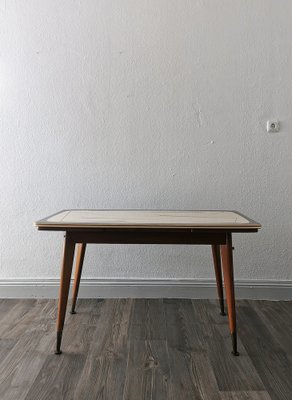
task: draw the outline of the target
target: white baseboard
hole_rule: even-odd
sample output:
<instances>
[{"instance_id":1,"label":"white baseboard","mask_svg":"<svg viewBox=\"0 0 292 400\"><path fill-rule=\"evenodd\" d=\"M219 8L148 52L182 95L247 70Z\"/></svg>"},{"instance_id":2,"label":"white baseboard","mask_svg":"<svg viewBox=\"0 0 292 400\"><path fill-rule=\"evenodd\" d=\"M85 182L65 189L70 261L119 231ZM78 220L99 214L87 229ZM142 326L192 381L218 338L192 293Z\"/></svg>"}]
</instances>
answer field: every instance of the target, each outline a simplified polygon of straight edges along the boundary
<instances>
[{"instance_id":1,"label":"white baseboard","mask_svg":"<svg viewBox=\"0 0 292 400\"><path fill-rule=\"evenodd\" d=\"M85 278L81 281L79 298L182 298L213 299L217 297L216 290L216 285L214 280L203 280L187 279L183 280L173 279L107 279ZM46 279L4 279L0 280L0 298L58 298L59 279L48 278ZM235 282L236 297L248 299L285 300L292 300L292 281L258 280L239 280Z\"/></svg>"}]
</instances>

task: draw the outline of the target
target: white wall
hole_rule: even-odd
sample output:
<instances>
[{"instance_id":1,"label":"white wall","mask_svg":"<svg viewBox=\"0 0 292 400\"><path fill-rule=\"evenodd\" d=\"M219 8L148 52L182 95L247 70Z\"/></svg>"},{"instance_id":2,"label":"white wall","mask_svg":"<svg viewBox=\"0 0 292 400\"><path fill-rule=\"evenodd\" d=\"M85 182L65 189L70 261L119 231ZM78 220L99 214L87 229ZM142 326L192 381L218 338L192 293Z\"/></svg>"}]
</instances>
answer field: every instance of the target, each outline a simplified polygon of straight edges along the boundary
<instances>
[{"instance_id":1,"label":"white wall","mask_svg":"<svg viewBox=\"0 0 292 400\"><path fill-rule=\"evenodd\" d=\"M0 0L0 148L0 193L1 255L0 278L27 277L58 277L62 244L62 233L38 232L33 226L33 221L64 208L164 208L187 209L236 209L261 222L264 226L260 234L238 234L235 238L236 277L240 279L292 279L291 213L292 129L292 2L288 0L85 0L34 0L10 1ZM84 269L84 277L164 278L171 277L206 279L213 276L210 249L160 246L90 246ZM266 134L265 127L268 118L279 118L283 127L279 134Z\"/></svg>"}]
</instances>

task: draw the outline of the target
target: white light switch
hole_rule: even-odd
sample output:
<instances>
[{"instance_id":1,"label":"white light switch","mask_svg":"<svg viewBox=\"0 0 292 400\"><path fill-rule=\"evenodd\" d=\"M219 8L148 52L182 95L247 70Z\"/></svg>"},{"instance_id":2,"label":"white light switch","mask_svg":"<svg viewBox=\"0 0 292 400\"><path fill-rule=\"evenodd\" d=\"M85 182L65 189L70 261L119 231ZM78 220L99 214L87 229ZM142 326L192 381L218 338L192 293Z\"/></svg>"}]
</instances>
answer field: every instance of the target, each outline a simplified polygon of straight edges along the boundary
<instances>
[{"instance_id":1,"label":"white light switch","mask_svg":"<svg viewBox=\"0 0 292 400\"><path fill-rule=\"evenodd\" d=\"M268 121L267 122L267 132L273 132L271 133L279 132L280 130L280 122L276 120L270 120Z\"/></svg>"}]
</instances>

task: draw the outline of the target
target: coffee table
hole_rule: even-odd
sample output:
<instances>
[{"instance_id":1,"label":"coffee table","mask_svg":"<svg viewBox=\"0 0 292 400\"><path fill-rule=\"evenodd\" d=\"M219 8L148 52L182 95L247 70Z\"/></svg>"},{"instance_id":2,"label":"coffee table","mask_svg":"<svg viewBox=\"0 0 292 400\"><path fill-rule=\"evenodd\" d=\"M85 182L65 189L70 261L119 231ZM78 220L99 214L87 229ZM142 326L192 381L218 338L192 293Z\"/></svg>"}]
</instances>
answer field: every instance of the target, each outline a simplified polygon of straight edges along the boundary
<instances>
[{"instance_id":1,"label":"coffee table","mask_svg":"<svg viewBox=\"0 0 292 400\"><path fill-rule=\"evenodd\" d=\"M60 211L55 214L35 222L35 226L40 230L64 231L65 235L58 308L57 327L56 354L61 354L61 343L73 264L75 247L78 243L73 291L72 306L71 313L74 314L76 305L86 247L87 243L104 244L161 244L184 245L211 245L212 249L217 288L221 314L225 316L223 291L222 274L223 268L224 283L227 303L229 326L232 342L232 353L238 356L237 345L236 314L235 303L233 260L232 234L239 232L243 233L256 232L261 228L260 224L236 211L198 210L132 210L128 209L118 210L110 210L106 209L94 210L69 209Z\"/></svg>"}]
</instances>

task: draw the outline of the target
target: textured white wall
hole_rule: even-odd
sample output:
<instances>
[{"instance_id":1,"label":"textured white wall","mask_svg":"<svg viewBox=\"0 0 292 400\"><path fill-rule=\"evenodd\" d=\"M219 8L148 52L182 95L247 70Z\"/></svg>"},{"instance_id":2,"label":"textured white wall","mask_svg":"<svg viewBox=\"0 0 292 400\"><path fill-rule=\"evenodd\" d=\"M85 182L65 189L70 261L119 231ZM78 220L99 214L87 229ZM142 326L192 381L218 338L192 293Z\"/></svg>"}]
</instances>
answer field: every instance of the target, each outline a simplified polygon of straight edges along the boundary
<instances>
[{"instance_id":1,"label":"textured white wall","mask_svg":"<svg viewBox=\"0 0 292 400\"><path fill-rule=\"evenodd\" d=\"M158 0L45 0L4 1L0 0L0 130L1 140L0 169L1 277L58 277L62 244L62 233L38 232L32 225L33 221L64 208L125 208L236 209L263 223L263 230L258 234L238 234L235 238L236 277L243 279L291 279L292 251L291 241L292 101L292 2L288 0ZM90 246L83 276L108 277L157 277L204 278L213 277L210 249L163 246ZM283 125L280 134L267 134L265 130L266 119L278 117Z\"/></svg>"}]
</instances>

